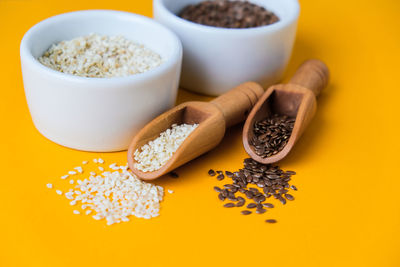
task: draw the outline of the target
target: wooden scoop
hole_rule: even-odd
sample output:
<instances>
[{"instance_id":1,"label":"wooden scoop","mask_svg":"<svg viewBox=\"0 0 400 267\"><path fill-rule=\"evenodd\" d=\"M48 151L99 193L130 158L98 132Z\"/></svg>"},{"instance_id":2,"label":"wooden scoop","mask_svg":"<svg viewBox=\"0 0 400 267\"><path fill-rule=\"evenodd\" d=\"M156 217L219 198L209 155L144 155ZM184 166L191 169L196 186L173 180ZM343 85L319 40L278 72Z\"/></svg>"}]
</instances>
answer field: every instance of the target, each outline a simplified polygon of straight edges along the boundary
<instances>
[{"instance_id":1,"label":"wooden scoop","mask_svg":"<svg viewBox=\"0 0 400 267\"><path fill-rule=\"evenodd\" d=\"M288 84L284 84L274 85L268 88L268 89L253 108L246 121L243 130L243 144L245 149L249 156L258 162L268 164L276 162L284 158L290 151L303 132L306 128L316 112L316 98L324 87L327 85L329 78L329 71L326 65L321 61L315 60L308 60L301 65ZM292 133L288 141L283 150L272 156L263 158L255 154L253 146L248 142L254 137L253 125L258 121L267 117L274 113L296 118Z\"/></svg>"},{"instance_id":2,"label":"wooden scoop","mask_svg":"<svg viewBox=\"0 0 400 267\"><path fill-rule=\"evenodd\" d=\"M151 180L159 177L169 172L191 160L210 150L219 144L225 133L226 128L245 120L250 111L264 92L263 88L259 84L252 82L248 82L240 85L210 102L204 102L196 101L183 103L160 115L148 124L135 136L130 145L128 151L128 163L131 171L143 180ZM134 152L150 141L159 137L160 133L170 128L172 124L184 124L182 123L191 124L197 123L199 125L186 139L165 165L158 170L151 172L143 172L135 168Z\"/></svg>"}]
</instances>

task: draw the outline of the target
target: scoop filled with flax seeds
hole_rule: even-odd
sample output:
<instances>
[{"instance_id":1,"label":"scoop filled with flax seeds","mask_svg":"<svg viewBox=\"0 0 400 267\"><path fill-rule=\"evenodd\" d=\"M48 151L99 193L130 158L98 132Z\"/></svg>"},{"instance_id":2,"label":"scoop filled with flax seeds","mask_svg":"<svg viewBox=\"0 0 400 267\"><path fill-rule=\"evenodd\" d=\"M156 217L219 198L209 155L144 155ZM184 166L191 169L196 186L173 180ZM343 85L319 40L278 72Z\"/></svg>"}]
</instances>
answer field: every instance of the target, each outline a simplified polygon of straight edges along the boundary
<instances>
[{"instance_id":1,"label":"scoop filled with flax seeds","mask_svg":"<svg viewBox=\"0 0 400 267\"><path fill-rule=\"evenodd\" d=\"M324 87L327 85L329 78L329 71L326 65L321 61L315 60L308 60L301 65L288 84L281 84L271 86L258 101L247 118L243 130L243 144L247 153L256 161L265 164L270 164L278 161L284 158L289 152L309 124L316 111L316 98Z\"/></svg>"}]
</instances>

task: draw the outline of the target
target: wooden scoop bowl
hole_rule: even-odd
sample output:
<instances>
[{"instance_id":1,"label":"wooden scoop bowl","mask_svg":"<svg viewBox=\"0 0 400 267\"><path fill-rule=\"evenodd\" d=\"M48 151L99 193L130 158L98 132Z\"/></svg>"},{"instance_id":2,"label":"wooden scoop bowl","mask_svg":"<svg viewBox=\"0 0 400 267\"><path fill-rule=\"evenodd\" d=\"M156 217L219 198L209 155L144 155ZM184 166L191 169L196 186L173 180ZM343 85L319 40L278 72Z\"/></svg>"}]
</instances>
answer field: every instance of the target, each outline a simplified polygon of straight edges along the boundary
<instances>
[{"instance_id":1,"label":"wooden scoop bowl","mask_svg":"<svg viewBox=\"0 0 400 267\"><path fill-rule=\"evenodd\" d=\"M263 88L259 84L252 82L248 82L238 86L210 102L204 102L196 101L183 103L160 115L148 124L135 136L130 145L128 151L128 162L130 170L136 175L144 180L150 180L155 179L167 173L210 150L219 144L225 133L226 128L245 120L250 111L264 92ZM170 128L172 124L199 124L197 128L189 135L165 165L161 168L152 172L143 172L135 168L134 152L150 141L159 137L160 133Z\"/></svg>"},{"instance_id":2,"label":"wooden scoop bowl","mask_svg":"<svg viewBox=\"0 0 400 267\"><path fill-rule=\"evenodd\" d=\"M326 65L321 61L315 60L308 60L301 65L288 84L284 84L274 85L270 87L259 100L250 113L245 123L243 130L243 144L246 151L251 158L263 164L270 164L278 161L284 158L291 150L294 145L308 125L316 112L316 98L324 87L325 88L329 79L329 71ZM254 134L253 127L256 122L269 116L274 113L296 118L292 133L288 141L283 150L272 156L264 158L257 155L249 141L253 138Z\"/></svg>"}]
</instances>

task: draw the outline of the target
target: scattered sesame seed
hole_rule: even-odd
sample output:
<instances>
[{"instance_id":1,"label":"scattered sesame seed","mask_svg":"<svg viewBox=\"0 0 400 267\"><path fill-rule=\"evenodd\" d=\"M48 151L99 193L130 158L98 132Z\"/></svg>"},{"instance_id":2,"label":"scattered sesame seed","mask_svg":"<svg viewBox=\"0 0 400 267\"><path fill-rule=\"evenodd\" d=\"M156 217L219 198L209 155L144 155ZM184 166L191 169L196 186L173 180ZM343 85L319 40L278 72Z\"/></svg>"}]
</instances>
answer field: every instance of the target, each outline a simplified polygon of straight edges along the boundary
<instances>
[{"instance_id":1,"label":"scattered sesame seed","mask_svg":"<svg viewBox=\"0 0 400 267\"><path fill-rule=\"evenodd\" d=\"M47 186L46 187L50 189L54 188L53 187L53 184L49 183L45 185Z\"/></svg>"},{"instance_id":2,"label":"scattered sesame seed","mask_svg":"<svg viewBox=\"0 0 400 267\"><path fill-rule=\"evenodd\" d=\"M74 169L78 171L80 173L84 172L83 171L82 167L78 166L79 167L74 167Z\"/></svg>"},{"instance_id":3,"label":"scattered sesame seed","mask_svg":"<svg viewBox=\"0 0 400 267\"><path fill-rule=\"evenodd\" d=\"M98 158L98 163L103 164L104 162L104 161L102 158Z\"/></svg>"},{"instance_id":4,"label":"scattered sesame seed","mask_svg":"<svg viewBox=\"0 0 400 267\"><path fill-rule=\"evenodd\" d=\"M84 165L88 164L88 161L82 161L83 166Z\"/></svg>"},{"instance_id":5,"label":"scattered sesame seed","mask_svg":"<svg viewBox=\"0 0 400 267\"><path fill-rule=\"evenodd\" d=\"M98 163L98 160L97 159L93 159L94 164L95 163Z\"/></svg>"},{"instance_id":6,"label":"scattered sesame seed","mask_svg":"<svg viewBox=\"0 0 400 267\"><path fill-rule=\"evenodd\" d=\"M74 171L73 171L69 171L68 174L70 175L74 175L78 173Z\"/></svg>"},{"instance_id":7,"label":"scattered sesame seed","mask_svg":"<svg viewBox=\"0 0 400 267\"><path fill-rule=\"evenodd\" d=\"M168 190L167 189L168 193L172 194L174 191L169 189Z\"/></svg>"},{"instance_id":8,"label":"scattered sesame seed","mask_svg":"<svg viewBox=\"0 0 400 267\"><path fill-rule=\"evenodd\" d=\"M61 176L61 179L65 179L69 177L68 173L67 175L65 175Z\"/></svg>"},{"instance_id":9,"label":"scattered sesame seed","mask_svg":"<svg viewBox=\"0 0 400 267\"><path fill-rule=\"evenodd\" d=\"M70 189L65 193L65 197L70 200L69 204L73 206L80 204L84 214L88 215L94 212L96 213L93 218L97 220L105 219L108 225L129 221L129 216L133 215L140 218L150 219L159 215L160 207L160 202L163 200L164 190L161 186L157 186L140 180L134 175L128 171L128 165L120 166L126 168L121 170L117 163L112 163L109 168L114 167L115 171L104 171L103 167L98 166L99 170L103 171L101 174L96 176L96 172L90 172L91 176L84 179L69 180L69 184L75 184L74 189ZM56 190L57 194L61 195L64 193L60 190ZM73 214L81 214L79 210L74 210ZM73 169L78 169L78 166ZM172 189L167 192L172 192Z\"/></svg>"}]
</instances>

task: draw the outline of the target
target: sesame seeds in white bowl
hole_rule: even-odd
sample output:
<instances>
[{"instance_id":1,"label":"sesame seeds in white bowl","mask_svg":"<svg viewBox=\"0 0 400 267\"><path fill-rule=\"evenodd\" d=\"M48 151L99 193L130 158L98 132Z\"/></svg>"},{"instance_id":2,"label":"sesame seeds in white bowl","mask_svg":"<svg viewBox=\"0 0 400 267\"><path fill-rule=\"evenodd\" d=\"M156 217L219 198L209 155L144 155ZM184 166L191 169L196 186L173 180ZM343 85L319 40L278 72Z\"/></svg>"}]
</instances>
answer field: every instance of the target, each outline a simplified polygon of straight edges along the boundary
<instances>
[{"instance_id":1,"label":"sesame seeds in white bowl","mask_svg":"<svg viewBox=\"0 0 400 267\"><path fill-rule=\"evenodd\" d=\"M181 44L178 38L168 29L149 18L130 13L107 10L88 10L68 13L49 18L32 27L25 35L21 43L21 63L26 97L31 115L36 128L47 138L61 145L76 149L88 151L113 151L126 150L133 137L147 122L174 105L179 82L182 54ZM96 64L106 57L99 55L85 59L74 56L70 62L82 60L77 67L69 66L73 73L44 65L38 60L62 41L67 42L72 40L85 42L83 49L98 39L105 38L109 45L120 42L124 43L129 47L137 45L132 51L160 55L160 62L151 66L152 59L146 63L139 62L136 69L119 69L112 75L108 75L102 66L94 69L92 64L86 64L89 60ZM121 59L113 57L113 50L108 48L108 65L120 67L120 63L131 60L125 56ZM83 75L77 76L78 71ZM56 63L58 58L53 58Z\"/></svg>"}]
</instances>

